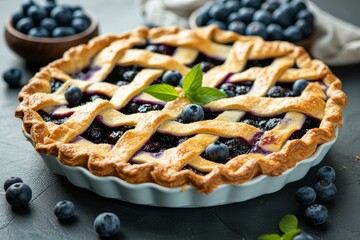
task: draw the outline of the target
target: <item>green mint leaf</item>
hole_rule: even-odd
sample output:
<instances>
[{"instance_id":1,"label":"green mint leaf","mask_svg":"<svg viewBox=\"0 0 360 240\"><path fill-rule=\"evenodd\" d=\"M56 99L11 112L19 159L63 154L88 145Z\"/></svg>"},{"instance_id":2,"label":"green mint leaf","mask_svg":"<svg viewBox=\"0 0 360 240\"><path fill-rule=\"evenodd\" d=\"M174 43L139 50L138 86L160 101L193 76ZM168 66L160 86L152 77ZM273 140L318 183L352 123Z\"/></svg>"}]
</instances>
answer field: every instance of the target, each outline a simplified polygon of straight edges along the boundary
<instances>
[{"instance_id":1,"label":"green mint leaf","mask_svg":"<svg viewBox=\"0 0 360 240\"><path fill-rule=\"evenodd\" d=\"M297 230L290 231L285 233L282 237L283 240L292 240L294 237L296 235L302 231L299 229L295 229Z\"/></svg>"},{"instance_id":2,"label":"green mint leaf","mask_svg":"<svg viewBox=\"0 0 360 240\"><path fill-rule=\"evenodd\" d=\"M257 240L282 240L282 238L277 234L264 234L266 235L262 235L257 238Z\"/></svg>"},{"instance_id":3,"label":"green mint leaf","mask_svg":"<svg viewBox=\"0 0 360 240\"><path fill-rule=\"evenodd\" d=\"M284 233L291 232L298 229L298 222L297 217L291 214L286 214L281 220L279 224L279 226L280 230Z\"/></svg>"},{"instance_id":4,"label":"green mint leaf","mask_svg":"<svg viewBox=\"0 0 360 240\"><path fill-rule=\"evenodd\" d=\"M175 88L171 85L167 84L157 84L146 87L145 89L142 90L142 91L154 97L164 101L170 101L174 100L178 97L178 93Z\"/></svg>"},{"instance_id":5,"label":"green mint leaf","mask_svg":"<svg viewBox=\"0 0 360 240\"><path fill-rule=\"evenodd\" d=\"M185 94L185 96L189 98L191 102L202 105L204 105L208 103L222 98L226 98L228 96L225 94L217 89L209 87L201 87L197 89L196 90L196 91L188 93Z\"/></svg>"},{"instance_id":6,"label":"green mint leaf","mask_svg":"<svg viewBox=\"0 0 360 240\"><path fill-rule=\"evenodd\" d=\"M192 92L201 87L202 85L202 83L203 73L199 63L197 65L193 67L189 73L185 76L182 83L182 87L186 93Z\"/></svg>"}]
</instances>

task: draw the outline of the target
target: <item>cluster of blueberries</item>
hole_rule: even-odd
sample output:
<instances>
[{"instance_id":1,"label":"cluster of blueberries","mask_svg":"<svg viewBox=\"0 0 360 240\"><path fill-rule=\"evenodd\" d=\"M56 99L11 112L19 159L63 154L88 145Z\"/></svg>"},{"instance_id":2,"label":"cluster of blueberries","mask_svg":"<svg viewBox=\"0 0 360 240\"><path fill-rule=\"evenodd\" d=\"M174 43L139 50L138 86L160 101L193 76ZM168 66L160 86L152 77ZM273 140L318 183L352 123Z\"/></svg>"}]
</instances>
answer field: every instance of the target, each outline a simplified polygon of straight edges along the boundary
<instances>
[{"instance_id":1,"label":"cluster of blueberries","mask_svg":"<svg viewBox=\"0 0 360 240\"><path fill-rule=\"evenodd\" d=\"M307 37L312 33L314 24L314 15L308 10L306 5L300 0L219 0L208 7L199 13L195 20L197 26L215 25L224 30L229 30L237 33L243 35L259 36L266 40L285 40L291 42L298 42Z\"/></svg>"},{"instance_id":2,"label":"cluster of blueberries","mask_svg":"<svg viewBox=\"0 0 360 240\"><path fill-rule=\"evenodd\" d=\"M6 192L5 196L7 201L12 207L17 208L27 207L32 197L32 191L29 185L23 182L23 180L19 177L9 177L4 183L4 189ZM120 229L120 221L117 215L113 213L106 212L98 215L94 222L94 228L100 237L108 237L113 236L119 233ZM72 202L67 200L64 200L59 202L55 205L54 212L59 221L65 221L70 219L75 216L75 206Z\"/></svg>"},{"instance_id":3,"label":"cluster of blueberries","mask_svg":"<svg viewBox=\"0 0 360 240\"><path fill-rule=\"evenodd\" d=\"M57 4L55 0L47 0L44 4L40 5L32 0L29 0L21 5L21 11L14 13L11 18L13 26L19 31L33 37L44 37L48 38L50 37L55 38L69 36L79 33L85 30L90 26L91 20L87 14L83 10L81 6L75 6L63 4Z\"/></svg>"},{"instance_id":4,"label":"cluster of blueberries","mask_svg":"<svg viewBox=\"0 0 360 240\"><path fill-rule=\"evenodd\" d=\"M296 200L301 204L307 207L305 211L305 217L308 221L310 223L314 225L318 225L322 224L326 222L328 217L328 209L323 205L314 202L317 200L320 202L326 202L332 200L335 196L337 192L337 189L333 182L334 182L336 175L335 171L332 167L328 166L324 166L319 168L317 172L317 177L319 181L316 183L314 187L305 186L298 189L295 194Z\"/></svg>"}]
</instances>

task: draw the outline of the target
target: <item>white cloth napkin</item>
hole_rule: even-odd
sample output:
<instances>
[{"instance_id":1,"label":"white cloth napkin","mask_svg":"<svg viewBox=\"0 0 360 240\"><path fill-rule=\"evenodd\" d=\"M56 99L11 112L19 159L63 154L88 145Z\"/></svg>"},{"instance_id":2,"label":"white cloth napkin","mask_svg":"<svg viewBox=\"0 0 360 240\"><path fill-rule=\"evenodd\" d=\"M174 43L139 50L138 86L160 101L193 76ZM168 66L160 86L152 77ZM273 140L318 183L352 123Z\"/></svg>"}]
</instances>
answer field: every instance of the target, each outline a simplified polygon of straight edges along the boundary
<instances>
[{"instance_id":1,"label":"white cloth napkin","mask_svg":"<svg viewBox=\"0 0 360 240\"><path fill-rule=\"evenodd\" d=\"M312 37L309 49L312 56L315 58L322 60L328 64L334 66L345 65L360 62L360 28L333 16L321 9L313 3L308 0L305 0L308 7L313 13L315 16L315 25L316 31ZM189 15L196 9L200 7L204 4L210 1L204 0L139 0L145 22L152 26L164 26L177 25L187 28L189 27L188 20Z\"/></svg>"}]
</instances>

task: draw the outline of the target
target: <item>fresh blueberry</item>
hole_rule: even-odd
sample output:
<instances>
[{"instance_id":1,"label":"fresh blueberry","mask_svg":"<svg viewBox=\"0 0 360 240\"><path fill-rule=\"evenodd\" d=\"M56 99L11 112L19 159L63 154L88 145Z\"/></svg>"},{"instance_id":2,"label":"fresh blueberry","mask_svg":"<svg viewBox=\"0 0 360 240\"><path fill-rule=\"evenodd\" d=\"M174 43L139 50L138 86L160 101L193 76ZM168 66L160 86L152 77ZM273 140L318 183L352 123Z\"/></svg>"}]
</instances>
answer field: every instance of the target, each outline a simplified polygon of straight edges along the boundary
<instances>
[{"instance_id":1,"label":"fresh blueberry","mask_svg":"<svg viewBox=\"0 0 360 240\"><path fill-rule=\"evenodd\" d=\"M243 22L239 21L235 21L231 22L228 26L228 30L235 32L241 35L243 35L245 31L246 26Z\"/></svg>"},{"instance_id":2,"label":"fresh blueberry","mask_svg":"<svg viewBox=\"0 0 360 240\"><path fill-rule=\"evenodd\" d=\"M39 6L33 5L32 7L31 5L27 11L27 16L33 19L33 21L37 23L39 22L46 17L48 13L47 12L45 8Z\"/></svg>"},{"instance_id":3,"label":"fresh blueberry","mask_svg":"<svg viewBox=\"0 0 360 240\"><path fill-rule=\"evenodd\" d=\"M16 29L21 32L25 34L27 34L30 29L34 27L34 23L32 19L28 17L26 17L21 19L17 22L16 27Z\"/></svg>"},{"instance_id":4,"label":"fresh blueberry","mask_svg":"<svg viewBox=\"0 0 360 240\"><path fill-rule=\"evenodd\" d=\"M314 205L310 205L305 211L305 217L309 223L313 224L314 225L318 225L322 224L326 222L328 217L328 211L326 207L320 204L312 204Z\"/></svg>"},{"instance_id":5,"label":"fresh blueberry","mask_svg":"<svg viewBox=\"0 0 360 240\"><path fill-rule=\"evenodd\" d=\"M239 13L239 19L236 20L243 21L241 22L247 23L251 22L253 16L255 12L255 9L254 8L244 7L240 9L238 13Z\"/></svg>"},{"instance_id":6,"label":"fresh blueberry","mask_svg":"<svg viewBox=\"0 0 360 240\"><path fill-rule=\"evenodd\" d=\"M11 18L12 19L11 21L13 26L16 26L17 22L21 19L24 18L24 14L23 16L22 12L17 12L13 14Z\"/></svg>"},{"instance_id":7,"label":"fresh blueberry","mask_svg":"<svg viewBox=\"0 0 360 240\"><path fill-rule=\"evenodd\" d=\"M82 10L76 10L72 13L72 17L75 18L81 18L88 21L89 23L91 20L87 14Z\"/></svg>"},{"instance_id":8,"label":"fresh blueberry","mask_svg":"<svg viewBox=\"0 0 360 240\"><path fill-rule=\"evenodd\" d=\"M216 142L207 146L205 150L205 154L208 159L214 162L223 163L227 162L226 161L229 157L229 148L224 144L220 142Z\"/></svg>"},{"instance_id":9,"label":"fresh blueberry","mask_svg":"<svg viewBox=\"0 0 360 240\"><path fill-rule=\"evenodd\" d=\"M273 12L278 8L280 4L279 2L274 1L272 2L265 2L261 5L261 9L265 10L272 13Z\"/></svg>"},{"instance_id":10,"label":"fresh blueberry","mask_svg":"<svg viewBox=\"0 0 360 240\"><path fill-rule=\"evenodd\" d=\"M269 24L266 29L267 31L268 36L268 40L282 40L283 38L283 30L281 26L277 24L273 23L271 24Z\"/></svg>"},{"instance_id":11,"label":"fresh blueberry","mask_svg":"<svg viewBox=\"0 0 360 240\"><path fill-rule=\"evenodd\" d=\"M303 2L299 0L295 0L297 1L293 1L289 4L291 4L293 9L293 13L296 15L297 14L302 10L307 8L304 2Z\"/></svg>"},{"instance_id":12,"label":"fresh blueberry","mask_svg":"<svg viewBox=\"0 0 360 240\"><path fill-rule=\"evenodd\" d=\"M315 184L314 188L317 194L317 196L318 200L323 201L323 202L332 200L335 196L337 192L337 189L335 185L331 182L327 180L321 180Z\"/></svg>"},{"instance_id":13,"label":"fresh blueberry","mask_svg":"<svg viewBox=\"0 0 360 240\"><path fill-rule=\"evenodd\" d=\"M201 12L196 18L195 21L197 26L205 26L209 20L209 15L207 11L205 11Z\"/></svg>"},{"instance_id":14,"label":"fresh blueberry","mask_svg":"<svg viewBox=\"0 0 360 240\"><path fill-rule=\"evenodd\" d=\"M313 203L316 199L316 192L313 188L306 186L298 189L295 194L296 200L301 204L305 205L309 205Z\"/></svg>"},{"instance_id":15,"label":"fresh blueberry","mask_svg":"<svg viewBox=\"0 0 360 240\"><path fill-rule=\"evenodd\" d=\"M86 20L82 18L76 18L72 19L71 23L71 27L75 29L76 33L77 31L78 33L83 31L87 29L90 25L89 21Z\"/></svg>"},{"instance_id":16,"label":"fresh blueberry","mask_svg":"<svg viewBox=\"0 0 360 240\"><path fill-rule=\"evenodd\" d=\"M19 182L21 183L16 183L11 185L6 191L6 199L9 204L14 207L22 207L28 205L32 197L32 191L28 184Z\"/></svg>"},{"instance_id":17,"label":"fresh blueberry","mask_svg":"<svg viewBox=\"0 0 360 240\"><path fill-rule=\"evenodd\" d=\"M29 30L28 35L34 37L50 37L49 31L46 28L42 27L34 27Z\"/></svg>"},{"instance_id":18,"label":"fresh blueberry","mask_svg":"<svg viewBox=\"0 0 360 240\"><path fill-rule=\"evenodd\" d=\"M83 95L83 93L81 89L77 86L73 85L66 89L65 94L65 99L67 100L69 104L73 106L79 104Z\"/></svg>"},{"instance_id":19,"label":"fresh blueberry","mask_svg":"<svg viewBox=\"0 0 360 240\"><path fill-rule=\"evenodd\" d=\"M221 21L226 21L227 18L230 13L230 12L226 7L225 9L225 5L220 3L218 3L213 5L212 5L210 9L209 10L209 16L213 19Z\"/></svg>"},{"instance_id":20,"label":"fresh blueberry","mask_svg":"<svg viewBox=\"0 0 360 240\"><path fill-rule=\"evenodd\" d=\"M298 42L302 40L303 39L303 35L301 30L298 26L294 25L292 26L290 26L284 30L283 35L285 39L286 40L290 42Z\"/></svg>"},{"instance_id":21,"label":"fresh blueberry","mask_svg":"<svg viewBox=\"0 0 360 240\"><path fill-rule=\"evenodd\" d=\"M170 85L174 86L178 86L181 79L182 79L182 75L177 71L167 71L163 74L162 79L162 83L170 84Z\"/></svg>"},{"instance_id":22,"label":"fresh blueberry","mask_svg":"<svg viewBox=\"0 0 360 240\"><path fill-rule=\"evenodd\" d=\"M20 84L22 76L22 71L18 68L10 68L4 72L2 78L3 76L4 81L7 83L10 88L16 88L20 87Z\"/></svg>"},{"instance_id":23,"label":"fresh blueberry","mask_svg":"<svg viewBox=\"0 0 360 240\"><path fill-rule=\"evenodd\" d=\"M80 10L83 11L83 10L82 6L78 5L71 5L70 7L72 12Z\"/></svg>"},{"instance_id":24,"label":"fresh blueberry","mask_svg":"<svg viewBox=\"0 0 360 240\"><path fill-rule=\"evenodd\" d=\"M230 14L227 19L227 23L229 23L229 24L234 21L242 21L242 19L238 12L234 12Z\"/></svg>"},{"instance_id":25,"label":"fresh blueberry","mask_svg":"<svg viewBox=\"0 0 360 240\"><path fill-rule=\"evenodd\" d=\"M7 179L4 183L4 188L5 192L12 184L18 183L22 183L24 181L19 177L11 177Z\"/></svg>"},{"instance_id":26,"label":"fresh blueberry","mask_svg":"<svg viewBox=\"0 0 360 240\"><path fill-rule=\"evenodd\" d=\"M32 6L37 5L31 0L29 0L25 2L21 5L23 15L26 16L28 9Z\"/></svg>"},{"instance_id":27,"label":"fresh blueberry","mask_svg":"<svg viewBox=\"0 0 360 240\"><path fill-rule=\"evenodd\" d=\"M236 0L231 0L226 2L225 3L225 9L226 7L229 11L229 13L235 12L239 10L241 6L241 2Z\"/></svg>"},{"instance_id":28,"label":"fresh blueberry","mask_svg":"<svg viewBox=\"0 0 360 240\"><path fill-rule=\"evenodd\" d=\"M227 27L226 24L220 21L214 20L213 19L209 21L207 25L214 25L223 30L226 30Z\"/></svg>"},{"instance_id":29,"label":"fresh blueberry","mask_svg":"<svg viewBox=\"0 0 360 240\"><path fill-rule=\"evenodd\" d=\"M94 228L97 233L100 237L108 237L113 236L119 233L120 229L120 221L118 217L113 213L103 213L99 215L95 218L94 224Z\"/></svg>"},{"instance_id":30,"label":"fresh blueberry","mask_svg":"<svg viewBox=\"0 0 360 240\"><path fill-rule=\"evenodd\" d=\"M292 90L294 96L300 96L301 94L304 90L309 84L309 82L304 79L299 79L295 81L293 85Z\"/></svg>"},{"instance_id":31,"label":"fresh blueberry","mask_svg":"<svg viewBox=\"0 0 360 240\"><path fill-rule=\"evenodd\" d=\"M277 8L273 13L273 21L281 26L285 28L291 25L292 21L291 8L287 7Z\"/></svg>"},{"instance_id":32,"label":"fresh blueberry","mask_svg":"<svg viewBox=\"0 0 360 240\"><path fill-rule=\"evenodd\" d=\"M269 12L265 10L260 9L255 12L253 16L252 21L256 21L264 23L266 25L270 24L272 21L272 14Z\"/></svg>"},{"instance_id":33,"label":"fresh blueberry","mask_svg":"<svg viewBox=\"0 0 360 240\"><path fill-rule=\"evenodd\" d=\"M310 235L304 232L300 232L300 233L296 235L291 239L294 240L314 240L314 238Z\"/></svg>"},{"instance_id":34,"label":"fresh blueberry","mask_svg":"<svg viewBox=\"0 0 360 240\"><path fill-rule=\"evenodd\" d=\"M314 20L314 16L309 10L305 9L301 10L296 16L297 19L303 19L310 23L311 24L313 24Z\"/></svg>"},{"instance_id":35,"label":"fresh blueberry","mask_svg":"<svg viewBox=\"0 0 360 240\"><path fill-rule=\"evenodd\" d=\"M44 28L48 30L50 32L51 32L57 27L57 23L54 19L50 18L45 18L40 22L39 26Z\"/></svg>"},{"instance_id":36,"label":"fresh blueberry","mask_svg":"<svg viewBox=\"0 0 360 240\"><path fill-rule=\"evenodd\" d=\"M324 166L320 168L319 168L317 172L317 178L320 180L327 180L331 182L334 182L336 175L335 171L332 167L328 166Z\"/></svg>"},{"instance_id":37,"label":"fresh blueberry","mask_svg":"<svg viewBox=\"0 0 360 240\"><path fill-rule=\"evenodd\" d=\"M54 19L55 19L58 24L62 26L67 26L71 24L72 17L72 13L71 10L65 8L61 6L57 6L51 11L50 16Z\"/></svg>"},{"instance_id":38,"label":"fresh blueberry","mask_svg":"<svg viewBox=\"0 0 360 240\"><path fill-rule=\"evenodd\" d=\"M296 21L295 25L300 28L301 31L304 37L306 37L310 36L310 35L313 30L313 25L306 20L304 19L300 19Z\"/></svg>"},{"instance_id":39,"label":"fresh blueberry","mask_svg":"<svg viewBox=\"0 0 360 240\"><path fill-rule=\"evenodd\" d=\"M267 94L268 97L278 98L281 97L285 97L285 90L280 86L272 86L269 90Z\"/></svg>"},{"instance_id":40,"label":"fresh blueberry","mask_svg":"<svg viewBox=\"0 0 360 240\"><path fill-rule=\"evenodd\" d=\"M50 12L51 14L52 9L56 7L56 4L54 2L46 1L43 6L46 10L49 16Z\"/></svg>"},{"instance_id":41,"label":"fresh blueberry","mask_svg":"<svg viewBox=\"0 0 360 240\"><path fill-rule=\"evenodd\" d=\"M263 1L261 0L243 0L242 2L245 7L250 7L256 9L260 8L261 5Z\"/></svg>"},{"instance_id":42,"label":"fresh blueberry","mask_svg":"<svg viewBox=\"0 0 360 240\"><path fill-rule=\"evenodd\" d=\"M204 112L203 108L199 105L195 104L189 104L191 105L187 105L183 110L181 114L181 118L184 123L188 123L200 121L204 119Z\"/></svg>"},{"instance_id":43,"label":"fresh blueberry","mask_svg":"<svg viewBox=\"0 0 360 240\"><path fill-rule=\"evenodd\" d=\"M263 39L267 39L267 34L266 27L263 23L259 22L252 22L246 27L245 34L249 36L259 36L263 38Z\"/></svg>"},{"instance_id":44,"label":"fresh blueberry","mask_svg":"<svg viewBox=\"0 0 360 240\"><path fill-rule=\"evenodd\" d=\"M59 220L64 220L72 218L75 214L75 206L72 202L67 200L64 200L59 202L55 205L54 212L56 216Z\"/></svg>"},{"instance_id":45,"label":"fresh blueberry","mask_svg":"<svg viewBox=\"0 0 360 240\"><path fill-rule=\"evenodd\" d=\"M76 31L71 27L57 27L53 30L52 35L52 36L56 38L57 37L63 37L70 36L76 34Z\"/></svg>"}]
</instances>

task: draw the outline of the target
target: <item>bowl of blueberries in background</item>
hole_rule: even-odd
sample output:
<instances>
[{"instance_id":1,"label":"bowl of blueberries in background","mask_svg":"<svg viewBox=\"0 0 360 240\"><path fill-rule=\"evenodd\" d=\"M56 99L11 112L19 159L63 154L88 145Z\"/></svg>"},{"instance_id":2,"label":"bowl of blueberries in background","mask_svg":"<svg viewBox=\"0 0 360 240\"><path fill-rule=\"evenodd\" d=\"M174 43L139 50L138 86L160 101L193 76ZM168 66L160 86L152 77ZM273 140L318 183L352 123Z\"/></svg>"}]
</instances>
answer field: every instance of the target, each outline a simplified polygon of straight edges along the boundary
<instances>
[{"instance_id":1,"label":"bowl of blueberries in background","mask_svg":"<svg viewBox=\"0 0 360 240\"><path fill-rule=\"evenodd\" d=\"M221 29L232 31L241 35L254 36L259 36L268 41L287 41L301 45L306 47L314 30L314 15L308 9L305 3L301 0L218 0L207 4L196 10L192 13L189 19L190 28L195 28L210 25L215 25Z\"/></svg>"},{"instance_id":2,"label":"bowl of blueberries in background","mask_svg":"<svg viewBox=\"0 0 360 240\"><path fill-rule=\"evenodd\" d=\"M8 45L16 54L23 58L28 65L38 67L44 66L50 62L61 57L65 51L74 46L87 42L94 37L98 35L98 23L95 17L80 6L76 5L59 4L54 0L44 0L40 3L30 0L28 0L21 5L20 10L14 13L5 24L5 38Z\"/></svg>"}]
</instances>

